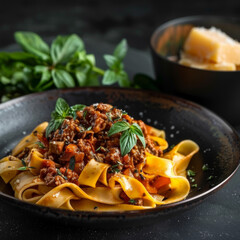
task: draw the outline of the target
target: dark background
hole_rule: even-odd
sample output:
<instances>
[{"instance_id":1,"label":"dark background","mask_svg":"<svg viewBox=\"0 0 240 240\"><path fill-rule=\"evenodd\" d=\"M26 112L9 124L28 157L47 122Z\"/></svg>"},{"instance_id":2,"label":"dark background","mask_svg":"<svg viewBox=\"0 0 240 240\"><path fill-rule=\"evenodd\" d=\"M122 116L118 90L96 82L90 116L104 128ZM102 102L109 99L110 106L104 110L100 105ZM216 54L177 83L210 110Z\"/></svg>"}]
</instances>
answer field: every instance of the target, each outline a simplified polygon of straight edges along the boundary
<instances>
[{"instance_id":1,"label":"dark background","mask_svg":"<svg viewBox=\"0 0 240 240\"><path fill-rule=\"evenodd\" d=\"M77 33L86 39L92 39L98 49L98 42L116 44L123 38L127 39L130 47L138 49L150 59L148 50L150 36L156 27L166 21L179 17L191 15L213 15L240 16L240 0L214 0L203 1L185 0L179 1L167 0L163 1L157 0L152 1L148 0L141 1L137 0L106 1L94 0L75 1L71 0L60 1L40 0L41 1L25 0L16 1L6 0L1 0L0 11L0 48L4 48L14 42L13 33L18 30L32 31L36 32L46 39L61 34ZM197 207L168 219L164 222L149 227L134 229L132 228L114 232L108 232L104 230L77 229L76 227L62 229L61 225L50 224L40 219L23 217L24 213L7 213L3 205L0 209L0 239L15 239L18 235L20 240L24 236L29 240L31 235L33 239L43 239L41 235L48 239L85 239L82 235L88 235L90 239L135 239L239 239L240 234L239 229L240 220L238 218L240 204L239 175L231 180L232 186L238 186L233 191L230 184ZM25 229L30 229L26 233Z\"/></svg>"},{"instance_id":2,"label":"dark background","mask_svg":"<svg viewBox=\"0 0 240 240\"><path fill-rule=\"evenodd\" d=\"M120 41L123 37L127 38L131 47L146 50L148 47L150 35L157 26L168 20L178 17L201 14L210 15L223 15L236 16L240 15L240 1L236 0L208 0L203 1L185 0L126 0L85 0L79 1L67 0L63 1L59 0L38 0L40 1L26 0L13 1L9 0L1 0L0 15L0 47L6 46L13 41L13 33L17 30L25 30L34 31L46 37L61 34L76 33L83 37L84 36L107 42L116 43Z\"/></svg>"}]
</instances>

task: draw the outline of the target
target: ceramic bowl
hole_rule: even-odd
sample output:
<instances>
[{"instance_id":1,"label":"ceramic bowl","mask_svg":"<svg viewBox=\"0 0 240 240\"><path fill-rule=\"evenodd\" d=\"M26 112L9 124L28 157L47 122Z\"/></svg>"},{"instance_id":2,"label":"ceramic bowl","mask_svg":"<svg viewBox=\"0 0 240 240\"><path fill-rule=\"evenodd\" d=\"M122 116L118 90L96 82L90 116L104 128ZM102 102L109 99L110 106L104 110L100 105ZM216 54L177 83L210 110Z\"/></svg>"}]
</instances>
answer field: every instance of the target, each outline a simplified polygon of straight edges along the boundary
<instances>
[{"instance_id":1,"label":"ceramic bowl","mask_svg":"<svg viewBox=\"0 0 240 240\"><path fill-rule=\"evenodd\" d=\"M170 145L175 144L184 139L192 139L200 146L200 150L191 161L189 168L197 172L196 181L197 187L191 189L191 192L185 200L151 209L138 211L114 212L90 212L70 211L45 207L32 204L15 199L10 186L5 184L1 180L0 187L0 205L3 201L6 206L6 212L8 212L7 208L14 208L18 211L23 211L23 215L31 213L39 217L46 218L51 218L55 221L60 220L69 223L102 227L121 227L125 225L131 226L149 223L163 219L179 211L184 211L195 205L220 188L229 180L239 166L240 150L240 140L235 130L220 118L210 111L194 103L175 97L158 93L158 92L113 88L76 88L78 89L55 90L39 93L24 96L0 105L0 157L6 156L22 137L31 132L35 126L44 121L49 121L51 111L54 109L57 98L62 97L71 105L79 103L88 105L99 102L108 103L125 110L136 119L141 119L156 128L165 130L167 140ZM202 169L203 164L209 164L209 171L203 171ZM209 176L213 176L210 181Z\"/></svg>"},{"instance_id":2,"label":"ceramic bowl","mask_svg":"<svg viewBox=\"0 0 240 240\"><path fill-rule=\"evenodd\" d=\"M152 35L150 42L151 49L155 73L159 86L162 91L183 97L192 100L205 106L214 111L234 125L240 125L240 93L240 71L215 71L198 69L180 65L177 61L186 39L191 29L195 26L209 28L213 26L221 30L236 40L240 41L240 19L233 18L206 16L192 16L172 20L163 24L156 29ZM174 57L174 61L170 60Z\"/></svg>"}]
</instances>

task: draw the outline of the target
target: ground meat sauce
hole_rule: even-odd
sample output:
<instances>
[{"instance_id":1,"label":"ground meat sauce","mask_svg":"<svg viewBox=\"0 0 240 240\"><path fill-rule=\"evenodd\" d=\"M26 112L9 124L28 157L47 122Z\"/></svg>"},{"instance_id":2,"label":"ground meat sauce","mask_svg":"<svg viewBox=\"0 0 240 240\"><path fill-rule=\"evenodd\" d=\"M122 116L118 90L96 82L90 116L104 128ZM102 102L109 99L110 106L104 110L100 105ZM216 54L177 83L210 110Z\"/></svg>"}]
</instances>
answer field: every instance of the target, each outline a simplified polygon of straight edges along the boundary
<instances>
[{"instance_id":1,"label":"ground meat sauce","mask_svg":"<svg viewBox=\"0 0 240 240\"><path fill-rule=\"evenodd\" d=\"M84 167L91 159L95 159L96 161L110 164L111 166L108 171L108 179L117 172L119 172L136 178L140 180L144 183L141 174L137 172L136 166L140 163L144 162L146 158L145 150L139 139L137 143L127 155L121 157L120 142L121 133L117 133L109 137L108 132L113 124L119 121L126 121L130 124L137 123L141 128L145 138L146 146L146 150L157 156L162 156L162 151L158 148L156 148L156 143L149 138L146 126L142 120L135 120L121 110L118 109L108 104L99 103L84 108L85 110L76 112L76 119L69 117L64 120L60 128L49 135L48 139L38 139L45 144L44 154L46 160L43 167L40 172L41 179L49 186L57 186L66 182L71 182L78 185L78 178ZM69 169L69 164L72 157L75 157L75 162L74 169ZM126 202L129 200L126 196L121 196ZM139 201L138 205L142 203Z\"/></svg>"}]
</instances>

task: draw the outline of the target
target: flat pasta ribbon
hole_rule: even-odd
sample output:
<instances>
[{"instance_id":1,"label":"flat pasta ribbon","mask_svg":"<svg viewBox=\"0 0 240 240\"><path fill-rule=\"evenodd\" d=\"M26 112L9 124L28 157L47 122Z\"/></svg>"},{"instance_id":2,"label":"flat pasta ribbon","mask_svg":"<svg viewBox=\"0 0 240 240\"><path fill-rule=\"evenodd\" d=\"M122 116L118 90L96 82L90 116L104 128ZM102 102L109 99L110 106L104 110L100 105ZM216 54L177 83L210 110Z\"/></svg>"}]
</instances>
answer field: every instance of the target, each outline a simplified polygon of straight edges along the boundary
<instances>
[{"instance_id":1,"label":"flat pasta ribbon","mask_svg":"<svg viewBox=\"0 0 240 240\"><path fill-rule=\"evenodd\" d=\"M194 154L195 154L199 151L199 147L196 143L191 140L185 140L183 141L182 141L178 144L170 151L164 154L164 158L171 159L174 163L174 171L176 175L186 176L186 170L189 163Z\"/></svg>"},{"instance_id":2,"label":"flat pasta ribbon","mask_svg":"<svg viewBox=\"0 0 240 240\"><path fill-rule=\"evenodd\" d=\"M123 203L123 200L119 198L119 195L122 190L120 189L122 188L115 188L113 189L104 187L88 188L81 188L78 186L72 183L64 183L54 188L42 197L36 204L42 205L44 206L60 208L64 205L64 207L69 206L70 210L73 210L69 201L74 200L82 201L80 200L83 199L87 199L94 202L102 203L112 205L120 204ZM68 202L67 204L66 206L66 202Z\"/></svg>"},{"instance_id":3,"label":"flat pasta ribbon","mask_svg":"<svg viewBox=\"0 0 240 240\"><path fill-rule=\"evenodd\" d=\"M7 183L12 179L19 173L18 169L23 166L21 160L12 156L8 156L0 160L0 175L4 181L6 183Z\"/></svg>"},{"instance_id":4,"label":"flat pasta ribbon","mask_svg":"<svg viewBox=\"0 0 240 240\"><path fill-rule=\"evenodd\" d=\"M36 141L37 143L38 139L37 134L43 134L44 131L48 125L48 122L44 122L40 124L32 131L32 133L23 138L12 151L12 155L15 156L19 154L21 152L27 147L31 149L32 148L37 146Z\"/></svg>"},{"instance_id":5,"label":"flat pasta ribbon","mask_svg":"<svg viewBox=\"0 0 240 240\"><path fill-rule=\"evenodd\" d=\"M49 123L45 122L36 127L30 134L22 139L12 152L12 156L5 157L0 162L0 175L6 183L10 182L16 198L32 203L49 207L59 208L71 210L90 211L121 211L147 209L156 207L158 205L168 204L182 200L187 197L190 190L190 185L186 177L186 169L193 155L197 153L199 149L198 145L194 142L190 140L185 140L176 145L171 151L164 153L162 157L155 156L146 151L146 160L136 166L139 173L150 183L156 178L161 179L167 178L167 184L163 190L155 194L150 194L147 189L150 189L137 179L131 176L124 175L120 173L116 173L108 179L108 170L111 165L91 159L84 167L78 179L79 186L73 183L69 182L64 183L55 187L47 186L45 182L40 179L40 170L42 169L44 158L37 148L38 134L43 134L48 124ZM168 148L168 143L165 139L165 132L146 125L146 129L151 140L157 143L156 150L161 150L160 152ZM17 156L27 147L31 150L25 160L27 165L25 171L19 171L19 168L23 166L21 160L13 156ZM124 192L128 198L134 201L140 199L144 203L140 206L128 204L120 196ZM56 167L60 166L57 162Z\"/></svg>"}]
</instances>

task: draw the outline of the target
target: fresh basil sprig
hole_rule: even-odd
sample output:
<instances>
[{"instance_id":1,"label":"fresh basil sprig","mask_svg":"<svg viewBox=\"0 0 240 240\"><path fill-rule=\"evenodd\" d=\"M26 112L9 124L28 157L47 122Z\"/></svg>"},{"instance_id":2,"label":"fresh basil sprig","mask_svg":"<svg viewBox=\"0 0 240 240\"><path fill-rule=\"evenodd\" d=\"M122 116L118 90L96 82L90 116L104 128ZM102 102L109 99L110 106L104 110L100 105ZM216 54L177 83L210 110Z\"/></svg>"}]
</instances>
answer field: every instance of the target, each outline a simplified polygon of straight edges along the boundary
<instances>
[{"instance_id":1,"label":"fresh basil sprig","mask_svg":"<svg viewBox=\"0 0 240 240\"><path fill-rule=\"evenodd\" d=\"M101 85L100 78L103 77L102 84L107 85L117 83L121 86L130 87L130 82L126 73L122 62L127 52L127 41L123 40L115 49L113 55L104 55L108 67L105 71L96 66L95 56L86 52L82 39L75 34L64 36L58 36L53 41L50 46L38 35L32 32L16 32L14 36L16 41L24 52L0 52L0 94L2 101L6 101L12 98L25 94L33 92L38 92L54 88L71 88L77 86L97 86Z\"/></svg>"},{"instance_id":2,"label":"fresh basil sprig","mask_svg":"<svg viewBox=\"0 0 240 240\"><path fill-rule=\"evenodd\" d=\"M57 130L61 125L66 117L73 117L75 120L76 116L76 112L78 111L82 111L86 106L81 104L78 104L70 107L66 101L62 98L58 98L57 103L56 101L55 109L51 114L51 119L46 130L46 137L48 137L50 133Z\"/></svg>"},{"instance_id":3,"label":"fresh basil sprig","mask_svg":"<svg viewBox=\"0 0 240 240\"><path fill-rule=\"evenodd\" d=\"M128 122L124 121L120 121L115 123L111 126L111 127L108 133L108 136L111 136L117 133L122 132L122 134L120 138L120 145L121 155L124 156L131 151L132 148L136 145L137 141L137 136L145 149L146 146L145 139L142 131L140 127L137 123L133 123L131 126Z\"/></svg>"},{"instance_id":4,"label":"fresh basil sprig","mask_svg":"<svg viewBox=\"0 0 240 240\"><path fill-rule=\"evenodd\" d=\"M124 70L124 66L123 62L122 62L126 55L127 51L128 48L126 39L123 39L117 46L114 51L113 55L104 55L104 58L106 63L109 68L109 70L105 71L103 79L103 84L106 85L110 85L118 82L119 86L124 87L128 87L131 85L130 84L127 73Z\"/></svg>"}]
</instances>

